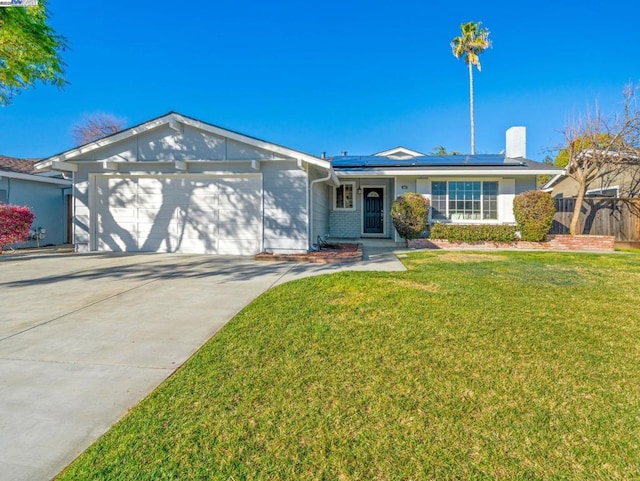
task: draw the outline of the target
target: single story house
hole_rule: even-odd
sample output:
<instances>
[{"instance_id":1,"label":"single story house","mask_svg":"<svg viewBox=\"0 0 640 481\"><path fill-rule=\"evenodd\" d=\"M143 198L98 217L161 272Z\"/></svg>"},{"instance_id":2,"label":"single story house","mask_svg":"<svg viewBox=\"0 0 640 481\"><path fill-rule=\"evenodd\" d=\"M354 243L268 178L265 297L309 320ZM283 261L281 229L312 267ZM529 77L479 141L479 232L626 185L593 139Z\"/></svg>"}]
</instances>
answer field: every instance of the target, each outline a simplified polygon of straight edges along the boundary
<instances>
[{"instance_id":1,"label":"single story house","mask_svg":"<svg viewBox=\"0 0 640 481\"><path fill-rule=\"evenodd\" d=\"M604 174L587 186L586 197L634 198L640 198L640 165L632 165L618 171L613 171L608 174ZM542 189L551 193L552 197L557 198L575 198L578 193L578 182L563 172L556 175L548 182L544 185Z\"/></svg>"},{"instance_id":2,"label":"single story house","mask_svg":"<svg viewBox=\"0 0 640 481\"><path fill-rule=\"evenodd\" d=\"M536 188L536 175L557 173L557 169L525 159L525 132L523 127L511 128L507 134L506 155L429 156L400 147L370 156L341 156L331 159L308 154L219 127L181 114L170 113L90 143L44 159L36 165L39 170L55 170L70 173L73 178L74 199L73 214L74 243L79 251L125 251L205 253L229 255L250 255L260 252L303 252L313 248L319 237L374 237L400 240L391 224L390 209L393 198L405 192L415 191L430 197L433 207L431 217L438 221L472 223L514 223L512 204L515 194Z\"/></svg>"},{"instance_id":3,"label":"single story house","mask_svg":"<svg viewBox=\"0 0 640 481\"><path fill-rule=\"evenodd\" d=\"M64 179L59 173L54 172L34 174L34 166L36 160L22 159L0 155L0 203L5 203L26 206L32 209L35 215L31 230L35 233L29 241L13 245L13 247L27 247L52 244L59 245L71 241L71 190L72 184L71 180Z\"/></svg>"}]
</instances>

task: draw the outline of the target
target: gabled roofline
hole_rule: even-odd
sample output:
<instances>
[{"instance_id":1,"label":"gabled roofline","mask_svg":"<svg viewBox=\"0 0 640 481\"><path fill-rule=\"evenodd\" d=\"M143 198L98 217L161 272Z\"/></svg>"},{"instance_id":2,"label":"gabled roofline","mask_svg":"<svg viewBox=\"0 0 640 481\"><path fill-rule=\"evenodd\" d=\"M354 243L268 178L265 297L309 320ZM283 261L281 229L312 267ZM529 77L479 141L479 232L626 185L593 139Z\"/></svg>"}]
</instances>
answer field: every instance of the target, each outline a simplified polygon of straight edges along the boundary
<instances>
[{"instance_id":1,"label":"gabled roofline","mask_svg":"<svg viewBox=\"0 0 640 481\"><path fill-rule=\"evenodd\" d=\"M425 154L417 151L406 148L402 146L397 146L397 147L380 152L373 154L375 156L385 156L392 155L399 151L409 156L424 156Z\"/></svg>"},{"instance_id":2,"label":"gabled roofline","mask_svg":"<svg viewBox=\"0 0 640 481\"><path fill-rule=\"evenodd\" d=\"M167 124L173 129L177 122L186 125L261 149L277 153L327 169L331 168L329 161L299 151L220 127L174 112L170 112L122 131L107 136L89 143L60 153L47 158L35 164L35 169L39 170L51 168L54 162L72 162L74 158L127 139Z\"/></svg>"}]
</instances>

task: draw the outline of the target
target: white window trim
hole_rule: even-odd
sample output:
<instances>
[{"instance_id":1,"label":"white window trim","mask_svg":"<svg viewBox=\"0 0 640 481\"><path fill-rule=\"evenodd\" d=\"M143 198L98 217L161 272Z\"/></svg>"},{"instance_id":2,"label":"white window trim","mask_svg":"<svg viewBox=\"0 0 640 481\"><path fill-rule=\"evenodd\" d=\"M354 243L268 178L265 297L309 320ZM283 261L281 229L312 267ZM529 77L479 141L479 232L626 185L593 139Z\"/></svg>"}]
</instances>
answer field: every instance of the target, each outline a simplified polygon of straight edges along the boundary
<instances>
[{"instance_id":1,"label":"white window trim","mask_svg":"<svg viewBox=\"0 0 640 481\"><path fill-rule=\"evenodd\" d=\"M432 208L429 212L429 222L459 224L502 224L501 217L501 207L500 203L501 187L501 179L497 178L430 178L428 181L429 198L432 206L433 206L433 199L432 182L445 182L447 185L445 199L446 213L449 214L449 182L497 182L498 186L497 199L497 219L476 219L472 220L468 219L454 219L447 217L443 219L433 219L432 214ZM482 216L483 195L481 195L481 214ZM481 186L484 190L484 185Z\"/></svg>"},{"instance_id":2,"label":"white window trim","mask_svg":"<svg viewBox=\"0 0 640 481\"><path fill-rule=\"evenodd\" d=\"M619 197L620 191L620 189L618 185L614 185L616 186L605 187L594 189L589 189L584 193L587 195L592 194L597 192L601 192L607 190L615 190L616 193L615 198Z\"/></svg>"},{"instance_id":3,"label":"white window trim","mask_svg":"<svg viewBox=\"0 0 640 481\"><path fill-rule=\"evenodd\" d=\"M348 211L355 211L357 206L356 188L355 188L356 182L341 182L339 186L333 188L333 211L339 211L343 212ZM351 185L352 187L353 203L353 207L337 207L337 190L340 186L344 186L347 185Z\"/></svg>"}]
</instances>

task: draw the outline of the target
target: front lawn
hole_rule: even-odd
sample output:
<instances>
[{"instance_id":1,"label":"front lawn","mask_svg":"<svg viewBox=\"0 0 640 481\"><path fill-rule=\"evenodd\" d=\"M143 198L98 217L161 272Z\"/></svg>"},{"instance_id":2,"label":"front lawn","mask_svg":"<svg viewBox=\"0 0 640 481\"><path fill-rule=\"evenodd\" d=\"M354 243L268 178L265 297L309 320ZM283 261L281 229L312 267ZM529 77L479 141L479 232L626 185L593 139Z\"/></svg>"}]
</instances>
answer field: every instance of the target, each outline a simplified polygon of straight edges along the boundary
<instances>
[{"instance_id":1,"label":"front lawn","mask_svg":"<svg viewBox=\"0 0 640 481\"><path fill-rule=\"evenodd\" d=\"M404 261L410 270L404 273L344 273L301 280L272 289L245 309L174 375L62 473L59 479L150 480L155 479L252 480L591 479L640 479L640 255L623 253L607 255L503 252L488 253L430 252L410 254Z\"/></svg>"}]
</instances>

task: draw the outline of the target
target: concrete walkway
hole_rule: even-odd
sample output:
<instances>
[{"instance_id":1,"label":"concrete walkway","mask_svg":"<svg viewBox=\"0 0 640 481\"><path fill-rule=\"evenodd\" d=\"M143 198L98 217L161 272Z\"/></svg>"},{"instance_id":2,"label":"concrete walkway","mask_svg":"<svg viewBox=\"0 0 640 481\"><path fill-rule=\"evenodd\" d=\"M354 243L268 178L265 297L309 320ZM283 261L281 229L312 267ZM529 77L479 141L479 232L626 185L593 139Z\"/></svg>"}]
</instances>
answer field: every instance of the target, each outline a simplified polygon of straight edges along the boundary
<instances>
[{"instance_id":1,"label":"concrete walkway","mask_svg":"<svg viewBox=\"0 0 640 481\"><path fill-rule=\"evenodd\" d=\"M324 265L277 263L259 263L249 259L163 254L118 255L22 254L0 256L0 481L47 480L54 476L172 373L229 320L252 300L272 286L298 278L346 270L405 270L388 247L365 247L365 260L354 264Z\"/></svg>"}]
</instances>

